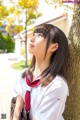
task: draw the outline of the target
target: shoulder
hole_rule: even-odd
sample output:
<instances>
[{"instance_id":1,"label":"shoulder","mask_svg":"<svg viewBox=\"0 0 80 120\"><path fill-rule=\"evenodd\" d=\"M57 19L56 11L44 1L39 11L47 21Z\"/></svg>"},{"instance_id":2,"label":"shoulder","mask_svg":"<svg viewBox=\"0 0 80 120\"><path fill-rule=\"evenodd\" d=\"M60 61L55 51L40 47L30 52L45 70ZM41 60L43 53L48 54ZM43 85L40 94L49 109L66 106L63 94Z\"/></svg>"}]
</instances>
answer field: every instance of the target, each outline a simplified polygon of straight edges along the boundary
<instances>
[{"instance_id":1,"label":"shoulder","mask_svg":"<svg viewBox=\"0 0 80 120\"><path fill-rule=\"evenodd\" d=\"M25 81L25 77L22 77L24 73L26 70L27 69L24 69L20 71L17 77L16 82L17 84L21 84L22 85Z\"/></svg>"},{"instance_id":2,"label":"shoulder","mask_svg":"<svg viewBox=\"0 0 80 120\"><path fill-rule=\"evenodd\" d=\"M26 69L21 70L19 76L20 79L23 80L26 78L26 74L28 70L28 68L24 68Z\"/></svg>"},{"instance_id":3,"label":"shoulder","mask_svg":"<svg viewBox=\"0 0 80 120\"><path fill-rule=\"evenodd\" d=\"M59 75L58 75L53 79L52 84L54 84L58 86L62 86L68 88L67 82L65 78Z\"/></svg>"},{"instance_id":4,"label":"shoulder","mask_svg":"<svg viewBox=\"0 0 80 120\"><path fill-rule=\"evenodd\" d=\"M47 90L51 91L55 91L59 93L60 92L65 93L63 94L69 95L69 91L67 83L65 79L66 78L64 78L61 76L57 75L49 85L48 84L49 89Z\"/></svg>"}]
</instances>

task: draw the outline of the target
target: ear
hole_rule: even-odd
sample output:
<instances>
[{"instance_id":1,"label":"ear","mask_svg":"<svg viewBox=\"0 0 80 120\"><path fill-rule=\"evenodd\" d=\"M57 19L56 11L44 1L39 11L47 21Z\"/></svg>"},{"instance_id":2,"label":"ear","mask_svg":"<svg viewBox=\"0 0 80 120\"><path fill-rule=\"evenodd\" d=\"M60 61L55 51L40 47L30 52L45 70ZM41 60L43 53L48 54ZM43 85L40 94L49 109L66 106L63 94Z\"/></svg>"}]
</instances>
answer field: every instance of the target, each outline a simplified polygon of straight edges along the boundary
<instances>
[{"instance_id":1,"label":"ear","mask_svg":"<svg viewBox=\"0 0 80 120\"><path fill-rule=\"evenodd\" d=\"M50 50L52 52L53 52L57 50L59 45L58 43L53 43L52 45L51 43Z\"/></svg>"}]
</instances>

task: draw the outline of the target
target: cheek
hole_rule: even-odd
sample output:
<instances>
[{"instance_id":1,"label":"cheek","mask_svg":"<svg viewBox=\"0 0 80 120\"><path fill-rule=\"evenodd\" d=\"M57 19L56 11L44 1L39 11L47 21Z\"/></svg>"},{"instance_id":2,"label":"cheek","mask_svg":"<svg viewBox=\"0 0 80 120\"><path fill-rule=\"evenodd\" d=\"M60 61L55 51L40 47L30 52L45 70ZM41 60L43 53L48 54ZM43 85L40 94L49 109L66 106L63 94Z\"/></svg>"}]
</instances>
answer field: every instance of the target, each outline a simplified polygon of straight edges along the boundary
<instances>
[{"instance_id":1,"label":"cheek","mask_svg":"<svg viewBox=\"0 0 80 120\"><path fill-rule=\"evenodd\" d=\"M44 44L39 44L38 46L37 44L36 52L37 50L37 54L41 55L39 56L44 56L45 54L46 49L46 45Z\"/></svg>"},{"instance_id":2,"label":"cheek","mask_svg":"<svg viewBox=\"0 0 80 120\"><path fill-rule=\"evenodd\" d=\"M38 43L36 46L36 48L40 51L45 51L46 46L45 42L41 43Z\"/></svg>"}]
</instances>

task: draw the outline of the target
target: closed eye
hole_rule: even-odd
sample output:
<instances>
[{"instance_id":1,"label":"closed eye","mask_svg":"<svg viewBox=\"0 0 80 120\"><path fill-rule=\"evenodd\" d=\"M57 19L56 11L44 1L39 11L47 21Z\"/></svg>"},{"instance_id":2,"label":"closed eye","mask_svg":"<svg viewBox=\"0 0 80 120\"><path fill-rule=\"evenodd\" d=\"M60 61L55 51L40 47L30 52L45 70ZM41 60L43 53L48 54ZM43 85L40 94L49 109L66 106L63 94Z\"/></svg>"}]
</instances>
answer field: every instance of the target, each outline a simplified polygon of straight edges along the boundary
<instances>
[{"instance_id":1,"label":"closed eye","mask_svg":"<svg viewBox=\"0 0 80 120\"><path fill-rule=\"evenodd\" d=\"M43 37L43 34L41 33L37 33L32 35L35 37L39 36Z\"/></svg>"},{"instance_id":2,"label":"closed eye","mask_svg":"<svg viewBox=\"0 0 80 120\"><path fill-rule=\"evenodd\" d=\"M44 34L40 33L37 35L43 37L43 35Z\"/></svg>"}]
</instances>

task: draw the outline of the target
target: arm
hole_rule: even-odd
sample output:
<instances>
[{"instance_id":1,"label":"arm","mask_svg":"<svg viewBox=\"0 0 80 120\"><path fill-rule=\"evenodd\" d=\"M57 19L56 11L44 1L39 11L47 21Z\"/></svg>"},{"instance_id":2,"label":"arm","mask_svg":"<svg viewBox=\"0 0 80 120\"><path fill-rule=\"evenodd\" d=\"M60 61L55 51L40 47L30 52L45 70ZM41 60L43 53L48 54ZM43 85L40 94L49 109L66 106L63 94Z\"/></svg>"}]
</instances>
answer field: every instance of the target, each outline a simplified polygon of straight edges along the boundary
<instances>
[{"instance_id":1,"label":"arm","mask_svg":"<svg viewBox=\"0 0 80 120\"><path fill-rule=\"evenodd\" d=\"M19 120L20 112L21 112L24 105L24 102L22 97L21 96L17 96L17 98L15 108L14 113L13 120Z\"/></svg>"}]
</instances>

